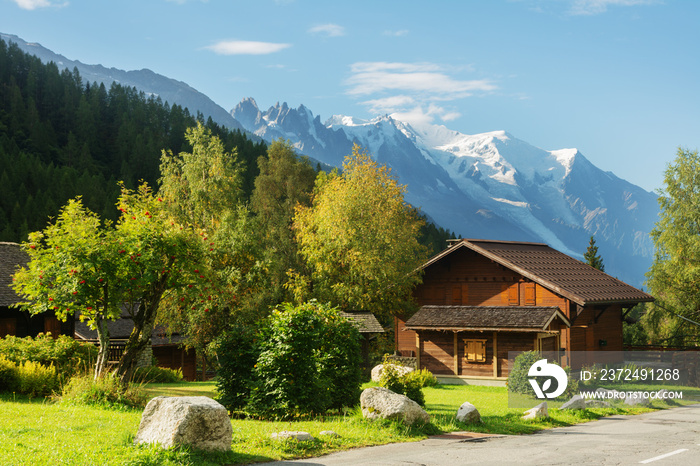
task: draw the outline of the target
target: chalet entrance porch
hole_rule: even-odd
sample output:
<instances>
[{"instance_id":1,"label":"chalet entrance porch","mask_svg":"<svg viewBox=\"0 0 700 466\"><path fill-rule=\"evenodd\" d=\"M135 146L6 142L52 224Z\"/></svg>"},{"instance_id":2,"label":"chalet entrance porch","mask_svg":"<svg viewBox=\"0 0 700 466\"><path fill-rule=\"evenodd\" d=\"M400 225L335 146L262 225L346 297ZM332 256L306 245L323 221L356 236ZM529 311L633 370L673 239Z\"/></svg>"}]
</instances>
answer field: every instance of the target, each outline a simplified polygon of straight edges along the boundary
<instances>
[{"instance_id":1,"label":"chalet entrance porch","mask_svg":"<svg viewBox=\"0 0 700 466\"><path fill-rule=\"evenodd\" d=\"M405 329L415 332L415 354L418 368L426 368L439 377L461 378L479 380L506 380L510 369L509 352L538 351L552 352L557 358L561 342L561 329L569 326L568 321L557 307L533 307L424 306L406 322Z\"/></svg>"}]
</instances>

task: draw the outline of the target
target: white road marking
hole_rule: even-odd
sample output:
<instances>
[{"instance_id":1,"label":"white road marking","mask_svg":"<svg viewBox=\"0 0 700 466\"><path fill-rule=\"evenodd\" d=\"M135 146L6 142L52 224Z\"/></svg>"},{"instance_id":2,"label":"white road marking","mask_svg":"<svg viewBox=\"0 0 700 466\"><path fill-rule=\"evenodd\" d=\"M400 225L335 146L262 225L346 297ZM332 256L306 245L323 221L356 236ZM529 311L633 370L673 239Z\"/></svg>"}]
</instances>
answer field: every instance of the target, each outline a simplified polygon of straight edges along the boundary
<instances>
[{"instance_id":1,"label":"white road marking","mask_svg":"<svg viewBox=\"0 0 700 466\"><path fill-rule=\"evenodd\" d=\"M642 461L640 461L640 464L645 464L669 457L683 452L688 451L688 449L680 449L672 452L668 453L655 457Z\"/></svg>"}]
</instances>

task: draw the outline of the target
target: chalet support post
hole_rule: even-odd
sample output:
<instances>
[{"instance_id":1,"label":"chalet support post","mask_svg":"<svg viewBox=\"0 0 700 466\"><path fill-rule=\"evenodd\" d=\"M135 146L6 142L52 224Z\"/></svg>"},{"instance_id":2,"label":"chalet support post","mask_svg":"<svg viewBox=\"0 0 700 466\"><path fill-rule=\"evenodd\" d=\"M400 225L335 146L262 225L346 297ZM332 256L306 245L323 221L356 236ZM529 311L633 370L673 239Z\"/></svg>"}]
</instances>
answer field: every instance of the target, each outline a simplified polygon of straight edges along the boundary
<instances>
[{"instance_id":1,"label":"chalet support post","mask_svg":"<svg viewBox=\"0 0 700 466\"><path fill-rule=\"evenodd\" d=\"M416 332L416 370L420 370L421 368L421 354L422 344L419 332Z\"/></svg>"},{"instance_id":2,"label":"chalet support post","mask_svg":"<svg viewBox=\"0 0 700 466\"><path fill-rule=\"evenodd\" d=\"M493 334L493 377L498 377L498 337L497 339L498 332L494 331Z\"/></svg>"},{"instance_id":3,"label":"chalet support post","mask_svg":"<svg viewBox=\"0 0 700 466\"><path fill-rule=\"evenodd\" d=\"M458 332L454 332L453 335L453 369L454 375L459 375L459 360L458 353L459 355L458 336Z\"/></svg>"}]
</instances>

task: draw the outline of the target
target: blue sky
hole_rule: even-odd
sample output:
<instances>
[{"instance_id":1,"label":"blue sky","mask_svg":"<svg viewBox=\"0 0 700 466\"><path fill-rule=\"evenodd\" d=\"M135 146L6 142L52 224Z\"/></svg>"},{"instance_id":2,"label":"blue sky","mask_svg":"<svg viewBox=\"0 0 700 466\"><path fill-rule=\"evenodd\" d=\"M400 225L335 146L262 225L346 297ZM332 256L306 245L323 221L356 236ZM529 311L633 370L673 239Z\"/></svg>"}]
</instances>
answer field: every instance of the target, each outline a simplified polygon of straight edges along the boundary
<instances>
[{"instance_id":1,"label":"blue sky","mask_svg":"<svg viewBox=\"0 0 700 466\"><path fill-rule=\"evenodd\" d=\"M145 68L192 85L229 111L244 97L253 97L262 109L283 101L294 107L304 104L324 121L335 113L364 118L394 112L409 120L427 120L467 134L501 130L546 150L576 147L593 163L651 191L663 186L663 171L679 148L700 149L700 41L696 35L700 21L700 1L625 0L399 1L225 0L0 0L0 31L40 44L70 59L128 70Z\"/></svg>"}]
</instances>

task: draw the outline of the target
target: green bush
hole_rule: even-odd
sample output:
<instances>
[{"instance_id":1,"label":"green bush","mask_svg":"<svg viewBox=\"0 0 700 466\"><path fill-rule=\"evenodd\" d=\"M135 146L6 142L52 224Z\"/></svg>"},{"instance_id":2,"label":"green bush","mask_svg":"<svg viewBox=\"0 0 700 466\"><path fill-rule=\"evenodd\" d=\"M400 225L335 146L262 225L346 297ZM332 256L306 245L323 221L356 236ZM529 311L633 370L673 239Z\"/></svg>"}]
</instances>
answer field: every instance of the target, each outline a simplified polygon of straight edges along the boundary
<instances>
[{"instance_id":1,"label":"green bush","mask_svg":"<svg viewBox=\"0 0 700 466\"><path fill-rule=\"evenodd\" d=\"M260 348L257 343L257 330L250 326L237 325L224 334L213 346L219 366L217 373L217 388L219 395L216 400L230 411L235 411L243 409L248 402L253 382L253 370L260 353Z\"/></svg>"},{"instance_id":2,"label":"green bush","mask_svg":"<svg viewBox=\"0 0 700 466\"><path fill-rule=\"evenodd\" d=\"M507 380L508 391L513 393L528 394L532 394L532 387L529 382L528 371L532 365L544 357L538 352L530 351L519 354L515 359ZM571 372L569 367L564 367L568 381L566 391L560 396L570 397L578 393L579 389L578 380L571 376ZM555 360L553 363L559 365Z\"/></svg>"},{"instance_id":3,"label":"green bush","mask_svg":"<svg viewBox=\"0 0 700 466\"><path fill-rule=\"evenodd\" d=\"M140 386L131 384L124 390L115 374L111 373L95 380L91 375L84 375L74 376L63 388L60 398L61 403L69 404L90 405L112 408L143 408L146 404L148 397Z\"/></svg>"},{"instance_id":4,"label":"green bush","mask_svg":"<svg viewBox=\"0 0 700 466\"><path fill-rule=\"evenodd\" d=\"M27 361L37 362L45 366L54 366L60 376L66 380L76 373L83 372L95 364L98 348L91 344L77 341L65 335L60 335L55 339L48 333L40 333L36 338L28 337L20 338L13 336L0 337L0 354L17 364Z\"/></svg>"},{"instance_id":5,"label":"green bush","mask_svg":"<svg viewBox=\"0 0 700 466\"><path fill-rule=\"evenodd\" d=\"M182 369L173 369L154 366L136 367L133 378L133 383L177 383L183 381Z\"/></svg>"},{"instance_id":6,"label":"green bush","mask_svg":"<svg viewBox=\"0 0 700 466\"><path fill-rule=\"evenodd\" d=\"M19 377L17 364L11 361L4 356L0 355L0 392L14 392L18 390L19 386Z\"/></svg>"},{"instance_id":7,"label":"green bush","mask_svg":"<svg viewBox=\"0 0 700 466\"><path fill-rule=\"evenodd\" d=\"M17 392L31 396L48 396L54 393L59 387L59 375L54 365L46 366L40 363L32 361L25 361L17 366L17 370L19 381L19 387Z\"/></svg>"},{"instance_id":8,"label":"green bush","mask_svg":"<svg viewBox=\"0 0 700 466\"><path fill-rule=\"evenodd\" d=\"M396 365L390 362L385 359L384 366L379 383L381 386L399 394L403 394L420 405L425 406L425 398L422 389L426 383L433 384L428 386L433 386L437 384L437 379L426 369L406 373L402 373L398 370Z\"/></svg>"},{"instance_id":9,"label":"green bush","mask_svg":"<svg viewBox=\"0 0 700 466\"><path fill-rule=\"evenodd\" d=\"M312 301L297 307L287 304L276 309L259 332L260 352L253 371L253 385L246 410L253 415L268 418L289 418L323 413L331 408L355 405L359 396L361 380L359 332L351 323L341 317L336 309Z\"/></svg>"}]
</instances>

